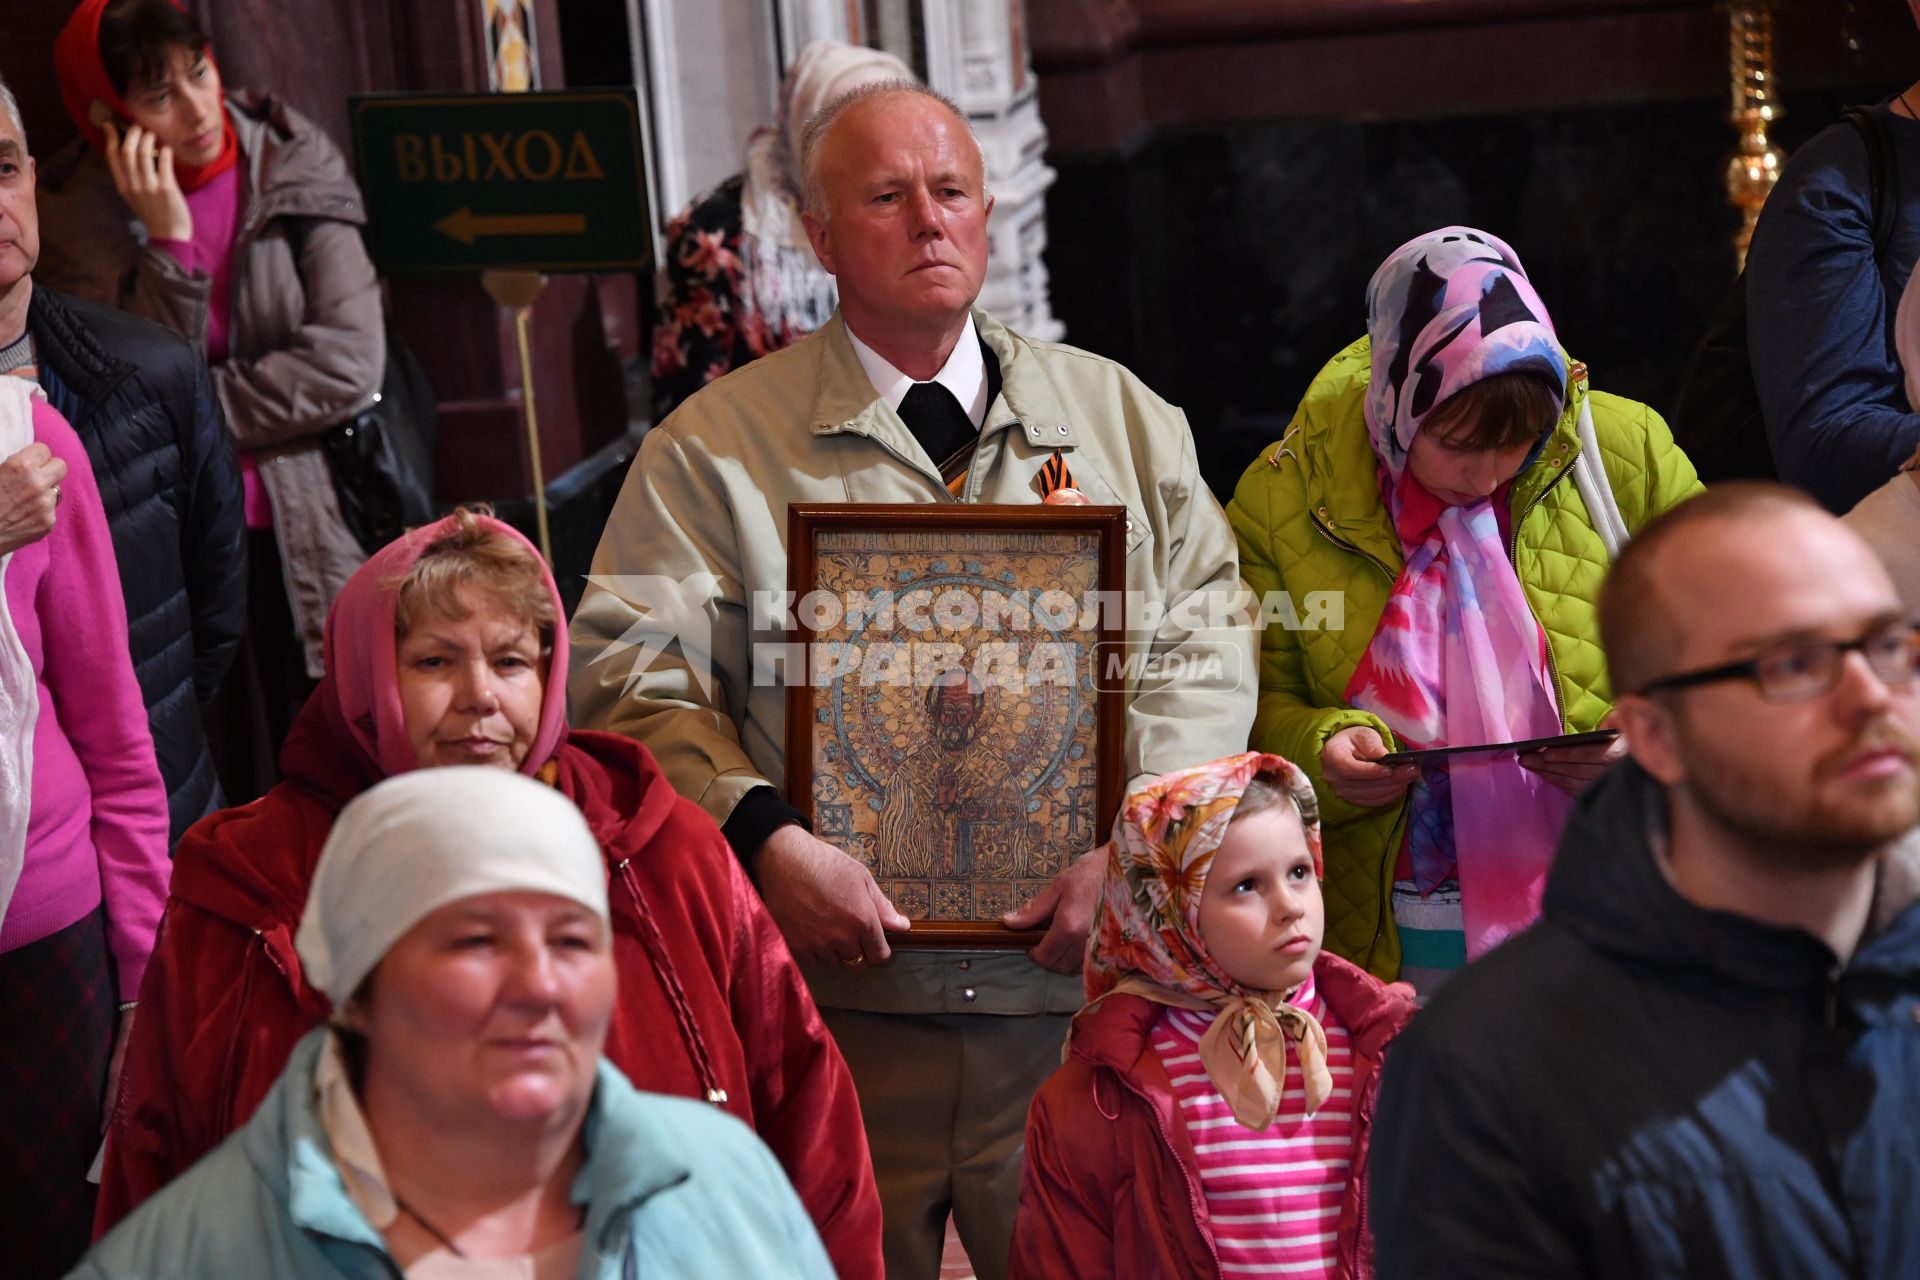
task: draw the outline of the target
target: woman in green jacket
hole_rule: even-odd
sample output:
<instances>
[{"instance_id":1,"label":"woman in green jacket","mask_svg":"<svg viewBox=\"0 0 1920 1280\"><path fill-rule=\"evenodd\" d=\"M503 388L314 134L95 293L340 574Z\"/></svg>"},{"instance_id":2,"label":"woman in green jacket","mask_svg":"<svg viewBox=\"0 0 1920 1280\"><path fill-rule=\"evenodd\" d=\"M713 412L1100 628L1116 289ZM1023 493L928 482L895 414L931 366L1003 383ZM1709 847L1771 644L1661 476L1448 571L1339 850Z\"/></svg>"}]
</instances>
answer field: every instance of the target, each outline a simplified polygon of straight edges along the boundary
<instances>
[{"instance_id":1,"label":"woman in green jacket","mask_svg":"<svg viewBox=\"0 0 1920 1280\"><path fill-rule=\"evenodd\" d=\"M1286 433L1245 472L1229 508L1247 584L1264 603L1259 705L1251 746L1304 763L1326 806L1328 947L1382 975L1428 984L1533 920L1553 844L1571 798L1618 754L1608 745L1456 758L1448 768L1379 765L1388 751L1524 739L1599 728L1611 705L1596 619L1597 592L1613 546L1700 486L1661 418L1646 406L1586 389L1586 367L1569 361L1513 249L1487 232L1452 226L1411 240L1387 258L1368 286L1368 335L1339 354L1316 376Z\"/></svg>"}]
</instances>

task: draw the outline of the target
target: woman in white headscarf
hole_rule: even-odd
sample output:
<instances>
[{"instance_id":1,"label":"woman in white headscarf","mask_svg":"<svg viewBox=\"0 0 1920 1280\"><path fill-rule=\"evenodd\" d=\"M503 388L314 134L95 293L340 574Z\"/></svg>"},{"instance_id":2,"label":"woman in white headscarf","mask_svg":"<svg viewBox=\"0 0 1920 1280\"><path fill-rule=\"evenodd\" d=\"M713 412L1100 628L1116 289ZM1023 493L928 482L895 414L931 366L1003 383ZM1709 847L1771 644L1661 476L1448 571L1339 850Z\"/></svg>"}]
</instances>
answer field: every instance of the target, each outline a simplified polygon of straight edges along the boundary
<instances>
[{"instance_id":1,"label":"woman in white headscarf","mask_svg":"<svg viewBox=\"0 0 1920 1280\"><path fill-rule=\"evenodd\" d=\"M405 772L374 787L343 810L321 854L296 943L307 977L332 999L335 1020L301 1040L280 1080L243 1129L106 1236L77 1274L84 1277L272 1275L300 1280L384 1273L425 1280L465 1277L831 1277L832 1269L810 1222L773 1156L745 1125L708 1103L637 1092L602 1055L617 983L602 852L580 812L563 795L531 778L471 765Z\"/></svg>"},{"instance_id":2,"label":"woman in white headscarf","mask_svg":"<svg viewBox=\"0 0 1920 1280\"><path fill-rule=\"evenodd\" d=\"M786 347L826 323L838 301L834 281L815 259L800 220L800 140L806 124L815 112L839 96L876 80L915 79L911 71L890 53L833 41L815 41L802 50L782 80L777 125L756 129L747 142L746 168L699 197L669 224L654 321L651 369L656 423L707 383L763 354Z\"/></svg>"}]
</instances>

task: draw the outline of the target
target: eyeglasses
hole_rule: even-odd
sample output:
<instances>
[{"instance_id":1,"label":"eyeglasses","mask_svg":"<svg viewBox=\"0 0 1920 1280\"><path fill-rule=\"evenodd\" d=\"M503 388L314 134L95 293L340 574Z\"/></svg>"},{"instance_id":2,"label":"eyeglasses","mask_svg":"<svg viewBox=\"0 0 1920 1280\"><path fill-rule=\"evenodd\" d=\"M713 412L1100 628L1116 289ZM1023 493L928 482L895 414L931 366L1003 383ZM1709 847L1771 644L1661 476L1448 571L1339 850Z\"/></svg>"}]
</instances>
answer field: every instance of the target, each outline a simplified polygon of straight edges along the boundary
<instances>
[{"instance_id":1,"label":"eyeglasses","mask_svg":"<svg viewBox=\"0 0 1920 1280\"><path fill-rule=\"evenodd\" d=\"M1773 702L1791 702L1824 695L1837 685L1846 653L1860 652L1877 678L1888 684L1911 683L1920 672L1920 624L1901 622L1880 627L1853 641L1791 641L1771 647L1752 659L1657 679L1641 687L1642 694L1693 687L1733 679L1752 680L1763 699Z\"/></svg>"}]
</instances>

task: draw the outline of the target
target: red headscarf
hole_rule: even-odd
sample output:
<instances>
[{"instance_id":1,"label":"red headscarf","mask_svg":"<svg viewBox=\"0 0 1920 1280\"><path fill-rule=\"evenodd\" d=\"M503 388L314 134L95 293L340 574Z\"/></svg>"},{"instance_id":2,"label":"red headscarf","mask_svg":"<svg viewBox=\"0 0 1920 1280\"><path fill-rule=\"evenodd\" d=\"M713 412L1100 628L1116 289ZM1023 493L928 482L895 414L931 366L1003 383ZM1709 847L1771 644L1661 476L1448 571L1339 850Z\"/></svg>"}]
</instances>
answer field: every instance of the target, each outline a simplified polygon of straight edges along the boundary
<instances>
[{"instance_id":1,"label":"red headscarf","mask_svg":"<svg viewBox=\"0 0 1920 1280\"><path fill-rule=\"evenodd\" d=\"M378 781L418 767L406 731L398 683L396 616L398 585L432 543L458 529L457 519L449 517L413 530L383 548L350 577L328 612L323 643L325 676L296 719L281 755L282 773L335 798L340 805ZM554 756L566 738L566 685L568 661L564 606L556 584L530 542L514 528L489 516L476 516L483 531L502 533L525 546L541 566L557 622L536 737L519 771L532 776Z\"/></svg>"},{"instance_id":2,"label":"red headscarf","mask_svg":"<svg viewBox=\"0 0 1920 1280\"><path fill-rule=\"evenodd\" d=\"M82 134L95 149L103 151L106 145L104 134L91 117L95 102L104 103L117 117L123 132L133 113L113 87L100 55L100 25L105 10L114 0L81 0L56 40L54 59L65 109ZM183 191L193 191L237 164L239 153L235 132L223 109L221 149L216 158L205 166L189 166L175 156L175 173ZM185 13L182 0L170 0ZM210 49L205 52L209 63L213 61Z\"/></svg>"}]
</instances>

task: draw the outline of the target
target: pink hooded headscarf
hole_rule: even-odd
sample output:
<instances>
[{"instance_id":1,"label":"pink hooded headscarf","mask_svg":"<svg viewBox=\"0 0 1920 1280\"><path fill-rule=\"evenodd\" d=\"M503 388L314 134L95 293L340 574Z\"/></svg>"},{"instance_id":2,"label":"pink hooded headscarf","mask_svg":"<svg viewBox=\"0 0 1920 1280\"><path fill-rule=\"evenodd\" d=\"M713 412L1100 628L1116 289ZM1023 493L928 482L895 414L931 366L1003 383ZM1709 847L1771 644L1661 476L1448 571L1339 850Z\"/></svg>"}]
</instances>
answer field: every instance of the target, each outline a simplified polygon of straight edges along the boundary
<instances>
[{"instance_id":1,"label":"pink hooded headscarf","mask_svg":"<svg viewBox=\"0 0 1920 1280\"><path fill-rule=\"evenodd\" d=\"M329 610L324 633L325 676L297 718L282 754L282 771L344 802L381 779L410 771L418 766L406 732L398 683L396 618L398 585L432 543L457 531L458 520L451 516L408 532L379 551L352 575ZM545 683L546 692L535 739L519 771L532 776L550 760L565 740L568 649L563 631L554 637ZM482 529L505 535L526 547L538 562L539 554L521 533L491 516L475 516ZM554 580L541 561L559 629L564 627L565 609Z\"/></svg>"}]
</instances>

